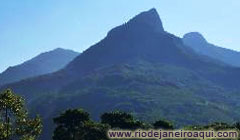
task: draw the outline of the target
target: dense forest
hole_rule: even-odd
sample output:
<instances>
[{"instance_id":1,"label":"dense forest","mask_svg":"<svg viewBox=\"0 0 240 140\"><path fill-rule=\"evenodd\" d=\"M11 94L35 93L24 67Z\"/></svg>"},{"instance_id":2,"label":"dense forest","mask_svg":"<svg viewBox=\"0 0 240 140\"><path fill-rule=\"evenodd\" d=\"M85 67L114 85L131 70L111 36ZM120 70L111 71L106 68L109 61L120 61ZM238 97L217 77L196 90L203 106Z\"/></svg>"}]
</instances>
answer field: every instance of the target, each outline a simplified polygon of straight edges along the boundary
<instances>
[{"instance_id":1,"label":"dense forest","mask_svg":"<svg viewBox=\"0 0 240 140\"><path fill-rule=\"evenodd\" d=\"M189 130L205 130L209 129L216 130L232 130L234 129L238 131L240 130L240 122L238 122L231 124L220 122L216 122L206 125L191 125L180 128L176 128L172 122L162 119L156 121L151 123L136 119L131 112L118 111L120 110L103 113L100 117L100 121L96 121L92 120L89 113L83 109L79 108L80 109L69 109L65 111L61 114L53 119L55 125L55 129L52 135L52 140L109 140L107 133L109 129L130 130L134 130L141 129L146 130L153 129L172 130L176 129ZM12 90L8 89L0 93L0 112L1 116L0 121L0 140L35 140L39 139L42 131L42 124L41 117L38 116L34 118L30 118L28 115L23 98L17 95L12 91Z\"/></svg>"}]
</instances>

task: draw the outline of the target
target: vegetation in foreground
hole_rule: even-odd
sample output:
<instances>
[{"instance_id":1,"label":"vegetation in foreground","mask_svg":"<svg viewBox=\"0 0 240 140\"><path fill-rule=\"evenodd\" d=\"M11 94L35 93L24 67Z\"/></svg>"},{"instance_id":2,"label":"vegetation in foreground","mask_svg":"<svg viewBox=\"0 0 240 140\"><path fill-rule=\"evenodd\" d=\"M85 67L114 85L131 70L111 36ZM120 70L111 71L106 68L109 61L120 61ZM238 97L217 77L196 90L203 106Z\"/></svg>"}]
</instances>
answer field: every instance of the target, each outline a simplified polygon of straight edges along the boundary
<instances>
[{"instance_id":1,"label":"vegetation in foreground","mask_svg":"<svg viewBox=\"0 0 240 140\"><path fill-rule=\"evenodd\" d=\"M164 120L159 120L151 124L136 119L130 114L125 112L117 111L110 112L102 114L101 118L101 122L95 122L89 118L89 114L82 109L70 109L65 112L58 117L54 118L54 121L57 127L54 132L53 140L110 140L107 136L107 130L111 129L128 130L146 129L145 130L152 129L175 130L174 126L171 122ZM208 125L200 126L202 125L195 125L183 127L182 130L213 130L217 131L222 130L235 130L240 131L240 123L229 124L220 122L216 122Z\"/></svg>"},{"instance_id":2,"label":"vegetation in foreground","mask_svg":"<svg viewBox=\"0 0 240 140\"><path fill-rule=\"evenodd\" d=\"M15 94L9 89L6 90L0 94L0 140L8 140L12 139L21 140L36 140L39 136L41 133L42 129L42 125L40 117L38 116L32 119L28 117L28 113L25 107L24 99L22 97L18 96Z\"/></svg>"},{"instance_id":3,"label":"vegetation in foreground","mask_svg":"<svg viewBox=\"0 0 240 140\"><path fill-rule=\"evenodd\" d=\"M53 120L56 126L52 137L53 140L110 140L107 136L107 131L110 129L125 129L129 130L144 129L146 130L151 129L160 129L171 130L175 129L174 124L168 121L164 120L159 120L152 123L148 123L137 119L131 114L126 112L120 111L115 111L104 113L101 116L100 122L93 121L90 117L90 114L82 109L69 109L55 118ZM0 121L0 140L34 140L38 139L42 131L42 125L40 117L38 116L32 119L28 117L28 113L25 107L23 98L14 94L9 88L0 94L0 114L1 112ZM205 129L222 130L235 129L239 131L240 129L240 123L229 124L220 122L216 122L208 125L198 125L186 126L181 129L186 130L207 130Z\"/></svg>"}]
</instances>

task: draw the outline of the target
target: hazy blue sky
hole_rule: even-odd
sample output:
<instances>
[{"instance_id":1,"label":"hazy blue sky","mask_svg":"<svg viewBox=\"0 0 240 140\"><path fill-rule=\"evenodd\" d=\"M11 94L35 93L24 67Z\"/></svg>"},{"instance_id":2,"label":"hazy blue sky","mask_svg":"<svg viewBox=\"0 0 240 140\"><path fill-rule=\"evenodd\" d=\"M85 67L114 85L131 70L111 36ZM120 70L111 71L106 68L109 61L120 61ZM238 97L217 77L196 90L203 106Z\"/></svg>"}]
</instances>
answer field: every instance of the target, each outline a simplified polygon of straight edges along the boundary
<instances>
[{"instance_id":1,"label":"hazy blue sky","mask_svg":"<svg viewBox=\"0 0 240 140\"><path fill-rule=\"evenodd\" d=\"M240 0L37 0L0 0L0 72L10 66L18 64L37 55L42 52L51 50L58 47L66 48L81 52L102 39L110 29L125 22L137 14L154 7L158 10L164 26L167 31L179 36L191 31L196 31L200 32L206 37L208 41L217 45L233 49L240 51L240 15Z\"/></svg>"}]
</instances>

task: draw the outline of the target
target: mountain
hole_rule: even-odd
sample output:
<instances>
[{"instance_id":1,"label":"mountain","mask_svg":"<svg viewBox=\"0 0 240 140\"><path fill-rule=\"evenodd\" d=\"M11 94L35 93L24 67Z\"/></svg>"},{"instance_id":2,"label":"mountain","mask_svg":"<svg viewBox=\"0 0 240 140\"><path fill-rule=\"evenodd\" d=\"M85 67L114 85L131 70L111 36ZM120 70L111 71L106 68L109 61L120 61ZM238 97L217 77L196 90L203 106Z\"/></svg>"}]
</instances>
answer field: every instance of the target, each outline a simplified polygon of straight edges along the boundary
<instances>
[{"instance_id":1,"label":"mountain","mask_svg":"<svg viewBox=\"0 0 240 140\"><path fill-rule=\"evenodd\" d=\"M78 53L70 50L60 49L62 48L57 48L57 49L47 52L41 54L21 64L16 66L10 67L6 70L0 74L0 85L2 85L19 81L25 79L33 77L50 73L55 72L61 69L65 66L77 56L80 54Z\"/></svg>"},{"instance_id":2,"label":"mountain","mask_svg":"<svg viewBox=\"0 0 240 140\"><path fill-rule=\"evenodd\" d=\"M174 122L178 126L189 124L200 124L216 121L226 121L231 122L237 120L240 115L239 92L239 85L240 69L228 65L224 65L213 59L197 54L190 48L183 43L182 39L171 34L165 31L161 20L156 10L152 9L141 13L126 23L111 30L104 39L92 46L72 61L65 67L57 72L32 78L4 86L1 89L9 87L27 99L29 107L33 114L38 113L43 117L45 129L44 130L43 139L50 139L54 126L52 120L57 114L61 113L64 109L81 107L89 111L92 117L97 120L102 113L108 111L118 109L132 112L140 119L152 121L163 117Z\"/></svg>"},{"instance_id":3,"label":"mountain","mask_svg":"<svg viewBox=\"0 0 240 140\"><path fill-rule=\"evenodd\" d=\"M200 33L196 32L192 32L184 35L183 40L184 44L192 48L193 50L202 55L205 55L210 57L221 61L225 63L233 66L240 67L240 52L239 52L221 47L217 46L207 42L207 41Z\"/></svg>"}]
</instances>

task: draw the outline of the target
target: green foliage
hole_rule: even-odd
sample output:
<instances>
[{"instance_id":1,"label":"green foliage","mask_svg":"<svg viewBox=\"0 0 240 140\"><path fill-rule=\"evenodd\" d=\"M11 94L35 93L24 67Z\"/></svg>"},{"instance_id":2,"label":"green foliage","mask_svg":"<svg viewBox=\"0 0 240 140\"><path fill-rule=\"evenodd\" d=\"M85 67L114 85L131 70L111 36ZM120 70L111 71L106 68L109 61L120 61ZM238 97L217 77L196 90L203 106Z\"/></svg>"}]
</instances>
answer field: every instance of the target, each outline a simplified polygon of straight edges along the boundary
<instances>
[{"instance_id":1,"label":"green foliage","mask_svg":"<svg viewBox=\"0 0 240 140\"><path fill-rule=\"evenodd\" d=\"M130 129L135 129L144 128L145 126L143 122L137 120L136 121L132 115L125 112L117 111L113 111L115 112L105 113L101 116L101 121L103 124L107 124L111 126L111 128Z\"/></svg>"},{"instance_id":2,"label":"green foliage","mask_svg":"<svg viewBox=\"0 0 240 140\"><path fill-rule=\"evenodd\" d=\"M105 124L98 123L91 121L87 122L86 122L84 129L85 129L85 134L83 140L106 140L108 139L106 133L109 128L109 125L105 125Z\"/></svg>"},{"instance_id":3,"label":"green foliage","mask_svg":"<svg viewBox=\"0 0 240 140\"><path fill-rule=\"evenodd\" d=\"M89 114L80 109L76 110L68 110L64 113L59 116L60 117L54 118L54 122L57 126L54 133L53 139L56 140L62 140L73 139L73 140L80 136L84 134L84 133L85 132L81 131L84 127L85 122L89 121Z\"/></svg>"},{"instance_id":4,"label":"green foliage","mask_svg":"<svg viewBox=\"0 0 240 140\"><path fill-rule=\"evenodd\" d=\"M69 129L73 128L73 126L77 126L81 127L83 124L83 122L88 121L90 120L89 115L86 111L85 113L82 109L79 109L75 110L68 110L64 113L59 116L61 117L54 118L54 123L58 125L65 125L63 126Z\"/></svg>"},{"instance_id":5,"label":"green foliage","mask_svg":"<svg viewBox=\"0 0 240 140\"><path fill-rule=\"evenodd\" d=\"M148 130L150 129L154 129L175 130L174 125L170 121L164 120L159 120L153 123L152 125L146 122L138 121L130 114L125 112L119 111L115 111L109 112L102 114L101 119L101 123L98 123L91 120L88 113L81 109L77 109L73 110L68 110L64 113L58 117L53 120L57 125L56 130L55 128L53 139L56 140L109 140L107 137L107 132L109 129L128 130L144 129ZM176 129L199 131L204 130L213 130L217 131L222 130L231 130L235 129L239 130L240 122L236 122L235 124L231 124L220 122L214 122L216 123L211 123L207 125L196 125L186 126L182 128L178 128Z\"/></svg>"},{"instance_id":6,"label":"green foliage","mask_svg":"<svg viewBox=\"0 0 240 140\"><path fill-rule=\"evenodd\" d=\"M128 112L132 112L136 118L150 122L156 121L163 114L166 119L174 121L176 127L180 127L193 124L207 124L216 121L221 121L231 123L239 119L240 113L238 107L238 103L240 99L239 91L232 92L231 90L227 90L203 78L193 70L190 70L183 67L178 67L173 65L157 63L140 62L137 64L126 64L110 66L101 68L93 73L89 73L72 83L63 87L61 90L54 90L54 92L47 92L41 91L47 89L40 86L31 86L22 88L21 92L26 93L30 91L34 91L34 94L26 94L30 98L29 105L31 112L40 113L44 118L45 130L43 135L47 138L51 137L53 129L52 124L52 117L57 115L60 110L65 110L72 107L76 108L81 107L89 111L95 121L103 113L110 110L122 110ZM56 80L55 84L47 87L52 88L59 85L59 80ZM46 109L50 107L52 109Z\"/></svg>"},{"instance_id":7,"label":"green foliage","mask_svg":"<svg viewBox=\"0 0 240 140\"><path fill-rule=\"evenodd\" d=\"M153 122L154 129L161 129L170 130L174 129L174 127L172 123L168 121L164 120L160 120L156 121L154 124Z\"/></svg>"},{"instance_id":8,"label":"green foliage","mask_svg":"<svg viewBox=\"0 0 240 140\"><path fill-rule=\"evenodd\" d=\"M28 118L28 113L25 107L24 101L22 97L16 95L9 89L7 89L7 90L0 94L0 139L9 139L16 138L22 140L36 140L41 133L42 129L41 119L39 117L39 116L33 119Z\"/></svg>"},{"instance_id":9,"label":"green foliage","mask_svg":"<svg viewBox=\"0 0 240 140\"><path fill-rule=\"evenodd\" d=\"M235 128L234 125L231 125L227 123L219 122L214 122L216 123L212 123L208 125L204 126L204 128L208 129L212 129L217 131L220 130L231 130Z\"/></svg>"},{"instance_id":10,"label":"green foliage","mask_svg":"<svg viewBox=\"0 0 240 140\"><path fill-rule=\"evenodd\" d=\"M22 117L26 117L26 111L24 107L24 102L23 98L19 97L21 96L14 95L10 89L7 90L2 93L1 92L0 99L0 110L3 111L7 109L7 110L11 111L11 113L17 117L21 118Z\"/></svg>"},{"instance_id":11,"label":"green foliage","mask_svg":"<svg viewBox=\"0 0 240 140\"><path fill-rule=\"evenodd\" d=\"M231 130L235 129L239 130L238 127L239 122L237 122L234 124L233 125L231 124L220 122L213 122L215 123L211 123L206 125L196 125L186 126L182 129L189 130L213 130L217 131L224 130Z\"/></svg>"},{"instance_id":12,"label":"green foliage","mask_svg":"<svg viewBox=\"0 0 240 140\"><path fill-rule=\"evenodd\" d=\"M236 128L239 132L240 130L240 122L237 122L233 124L234 128Z\"/></svg>"},{"instance_id":13,"label":"green foliage","mask_svg":"<svg viewBox=\"0 0 240 140\"><path fill-rule=\"evenodd\" d=\"M107 138L106 134L105 133L108 127L107 125L102 124L93 122L89 117L89 114L81 109L76 109L72 110L68 110L64 113L59 116L60 117L54 118L54 122L57 126L54 132L53 139L54 140L80 140L78 139L85 140L94 140L92 139L106 140Z\"/></svg>"}]
</instances>

